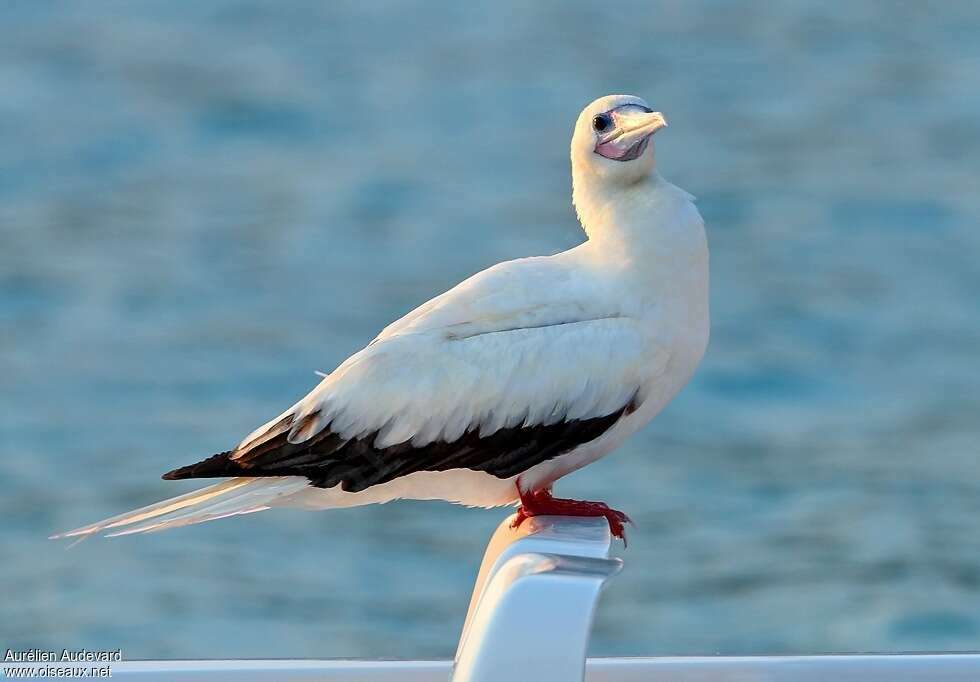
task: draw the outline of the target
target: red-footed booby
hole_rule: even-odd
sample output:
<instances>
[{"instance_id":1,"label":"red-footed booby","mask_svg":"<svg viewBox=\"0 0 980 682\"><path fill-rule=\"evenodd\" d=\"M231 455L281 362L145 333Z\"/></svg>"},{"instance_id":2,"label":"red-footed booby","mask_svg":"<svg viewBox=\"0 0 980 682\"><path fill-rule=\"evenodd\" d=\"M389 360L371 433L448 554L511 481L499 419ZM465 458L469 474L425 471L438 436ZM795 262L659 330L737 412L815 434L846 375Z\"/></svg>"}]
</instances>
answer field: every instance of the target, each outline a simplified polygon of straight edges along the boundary
<instances>
[{"instance_id":1,"label":"red-footed booby","mask_svg":"<svg viewBox=\"0 0 980 682\"><path fill-rule=\"evenodd\" d=\"M653 135L667 125L664 117L636 96L613 95L597 99L577 119L571 146L574 206L588 239L567 252L502 262L473 276L386 327L369 345L346 360L292 407L252 432L232 449L165 474L164 479L223 478L221 483L52 537L83 537L100 532L115 535L154 531L277 507L328 509L407 499L440 499L480 508L520 503L516 524L535 514L605 516L613 533L622 538L626 515L601 503L558 499L550 495L554 481L608 454L661 411L689 380L704 353L709 337L708 252L703 222L689 194L664 180L655 168Z\"/></svg>"}]
</instances>

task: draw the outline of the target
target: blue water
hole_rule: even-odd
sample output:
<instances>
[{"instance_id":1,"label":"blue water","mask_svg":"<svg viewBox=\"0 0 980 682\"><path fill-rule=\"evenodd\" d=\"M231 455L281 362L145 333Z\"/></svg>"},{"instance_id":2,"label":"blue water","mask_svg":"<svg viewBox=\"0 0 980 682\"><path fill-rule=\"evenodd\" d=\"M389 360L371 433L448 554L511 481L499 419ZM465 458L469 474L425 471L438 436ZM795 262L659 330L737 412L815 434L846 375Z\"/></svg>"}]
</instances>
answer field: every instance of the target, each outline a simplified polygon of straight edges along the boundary
<instances>
[{"instance_id":1,"label":"blue water","mask_svg":"<svg viewBox=\"0 0 980 682\"><path fill-rule=\"evenodd\" d=\"M161 472L225 448L290 403L391 320L473 272L508 257L554 252L582 240L570 205L567 151L572 122L583 104L608 92L637 92L666 113L672 126L656 138L662 173L698 196L711 240L713 337L696 379L658 419L615 455L562 481L560 493L608 500L636 519L624 570L603 597L592 646L594 655L979 649L980 633L980 3L796 2L779 3L677 2L434 4L154 0L143 2L7 2L0 29L0 647L122 648L125 658L294 656L447 657L452 654L484 542L504 513L415 502L320 514L276 511L156 535L85 543L70 551L44 536L192 488L158 479Z\"/></svg>"}]
</instances>

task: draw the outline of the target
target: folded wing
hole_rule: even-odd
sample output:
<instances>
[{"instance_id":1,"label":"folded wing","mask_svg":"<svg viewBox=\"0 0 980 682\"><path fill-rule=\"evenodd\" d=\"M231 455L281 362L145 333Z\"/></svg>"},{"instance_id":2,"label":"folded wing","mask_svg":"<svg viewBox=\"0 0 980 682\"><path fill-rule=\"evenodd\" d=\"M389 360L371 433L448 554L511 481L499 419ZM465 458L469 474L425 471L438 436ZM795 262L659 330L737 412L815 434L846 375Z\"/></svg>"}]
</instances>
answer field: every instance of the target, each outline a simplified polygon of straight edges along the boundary
<instances>
[{"instance_id":1,"label":"folded wing","mask_svg":"<svg viewBox=\"0 0 980 682\"><path fill-rule=\"evenodd\" d=\"M599 437L644 400L643 389L667 365L667 352L650 342L648 332L635 320L607 306L584 303L554 288L542 297L527 294L528 274L487 270L386 329L373 343L346 361L289 410L251 434L236 449L169 473L164 478L302 476L317 486L357 492L414 472L466 468L508 478Z\"/></svg>"}]
</instances>

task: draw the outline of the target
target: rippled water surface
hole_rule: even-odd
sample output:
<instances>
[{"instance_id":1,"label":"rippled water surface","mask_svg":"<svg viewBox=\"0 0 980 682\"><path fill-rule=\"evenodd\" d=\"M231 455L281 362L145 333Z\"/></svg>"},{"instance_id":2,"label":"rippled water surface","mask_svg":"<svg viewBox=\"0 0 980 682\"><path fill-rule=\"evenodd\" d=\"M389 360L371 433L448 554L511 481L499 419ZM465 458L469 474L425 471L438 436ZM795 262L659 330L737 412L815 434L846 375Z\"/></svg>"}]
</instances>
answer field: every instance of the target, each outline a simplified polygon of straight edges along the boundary
<instances>
[{"instance_id":1,"label":"rippled water surface","mask_svg":"<svg viewBox=\"0 0 980 682\"><path fill-rule=\"evenodd\" d=\"M209 0L200 2L7 2L0 29L0 646L122 648L126 657L451 656L483 545L504 513L415 502L319 514L276 511L156 535L84 543L69 552L44 536L192 488L158 479L161 472L225 448L299 396L388 322L469 274L499 260L566 249L582 239L570 205L567 151L572 122L583 104L607 92L637 92L667 114L672 126L656 138L662 173L698 196L712 247L713 341L697 378L659 418L615 455L563 481L560 492L609 500L637 520L622 572L603 597L591 650L597 655L978 649L980 636L980 8L976 2L922 3L728 2L502 3L487 6Z\"/></svg>"}]
</instances>

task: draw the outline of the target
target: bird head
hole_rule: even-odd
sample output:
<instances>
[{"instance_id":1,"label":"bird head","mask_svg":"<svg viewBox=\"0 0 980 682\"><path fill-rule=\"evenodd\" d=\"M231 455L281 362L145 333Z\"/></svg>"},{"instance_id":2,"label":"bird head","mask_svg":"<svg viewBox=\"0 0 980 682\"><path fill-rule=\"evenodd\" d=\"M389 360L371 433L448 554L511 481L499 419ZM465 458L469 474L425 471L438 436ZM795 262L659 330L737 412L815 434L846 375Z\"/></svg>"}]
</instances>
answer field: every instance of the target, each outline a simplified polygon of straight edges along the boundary
<instances>
[{"instance_id":1,"label":"bird head","mask_svg":"<svg viewBox=\"0 0 980 682\"><path fill-rule=\"evenodd\" d=\"M654 166L654 155L651 137L659 130L667 126L664 116L652 110L642 98L629 95L610 95L595 100L584 109L578 118L573 136L571 150L573 173L586 173L598 176L607 181L626 185L636 183L649 175Z\"/></svg>"}]
</instances>

